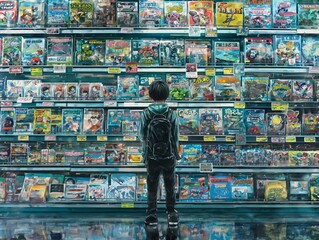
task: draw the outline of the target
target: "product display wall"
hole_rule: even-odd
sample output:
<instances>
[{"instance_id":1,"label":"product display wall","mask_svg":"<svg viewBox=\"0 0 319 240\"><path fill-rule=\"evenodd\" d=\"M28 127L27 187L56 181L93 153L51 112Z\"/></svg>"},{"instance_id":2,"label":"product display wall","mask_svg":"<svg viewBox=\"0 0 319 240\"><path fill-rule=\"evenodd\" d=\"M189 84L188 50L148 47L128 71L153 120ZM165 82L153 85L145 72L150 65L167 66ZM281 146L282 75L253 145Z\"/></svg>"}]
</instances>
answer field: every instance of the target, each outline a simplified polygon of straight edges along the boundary
<instances>
[{"instance_id":1,"label":"product display wall","mask_svg":"<svg viewBox=\"0 0 319 240\"><path fill-rule=\"evenodd\" d=\"M236 204L260 203L274 201L283 206L289 204L313 206L309 202L319 200L319 176L316 169L319 165L319 113L318 109L319 89L319 5L311 1L278 0L213 2L209 1L61 1L0 1L1 51L0 95L1 101L0 124L0 162L3 166L0 180L1 200L6 207L24 203L81 201L89 207L89 201L107 202L119 207L144 207L147 198L145 169L138 134L140 112L150 103L148 87L153 80L165 80L171 89L168 103L177 113L179 120L181 160L177 164L177 189L178 206L183 207L189 202L211 202L210 207L216 207L215 201ZM162 183L159 192L159 200L166 199ZM191 205L200 208L201 204Z\"/></svg>"}]
</instances>

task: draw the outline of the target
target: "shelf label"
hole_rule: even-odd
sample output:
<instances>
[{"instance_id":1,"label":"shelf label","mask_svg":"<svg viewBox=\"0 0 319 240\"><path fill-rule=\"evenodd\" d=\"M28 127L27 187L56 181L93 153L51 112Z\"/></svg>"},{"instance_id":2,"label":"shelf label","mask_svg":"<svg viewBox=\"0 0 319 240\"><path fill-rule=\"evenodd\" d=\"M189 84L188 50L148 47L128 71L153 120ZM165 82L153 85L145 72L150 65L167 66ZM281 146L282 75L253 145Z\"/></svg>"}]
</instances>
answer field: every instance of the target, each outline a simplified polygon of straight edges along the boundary
<instances>
[{"instance_id":1,"label":"shelf label","mask_svg":"<svg viewBox=\"0 0 319 240\"><path fill-rule=\"evenodd\" d=\"M32 103L33 101L33 97L18 97L17 102L18 103Z\"/></svg>"},{"instance_id":2,"label":"shelf label","mask_svg":"<svg viewBox=\"0 0 319 240\"><path fill-rule=\"evenodd\" d=\"M122 202L121 204L121 208L134 208L134 202L130 202L128 203Z\"/></svg>"},{"instance_id":3,"label":"shelf label","mask_svg":"<svg viewBox=\"0 0 319 240\"><path fill-rule=\"evenodd\" d=\"M296 137L294 136L287 136L286 138L286 142L289 143L295 143L296 141Z\"/></svg>"},{"instance_id":4,"label":"shelf label","mask_svg":"<svg viewBox=\"0 0 319 240\"><path fill-rule=\"evenodd\" d=\"M108 139L108 137L106 136L97 136L97 141L107 141Z\"/></svg>"},{"instance_id":5,"label":"shelf label","mask_svg":"<svg viewBox=\"0 0 319 240\"><path fill-rule=\"evenodd\" d=\"M304 142L311 143L312 143L316 142L316 138L314 137L304 137Z\"/></svg>"},{"instance_id":6,"label":"shelf label","mask_svg":"<svg viewBox=\"0 0 319 240\"><path fill-rule=\"evenodd\" d=\"M66 65L54 65L53 68L53 73L66 73Z\"/></svg>"},{"instance_id":7,"label":"shelf label","mask_svg":"<svg viewBox=\"0 0 319 240\"><path fill-rule=\"evenodd\" d=\"M271 110L274 111L287 111L289 107L289 104L287 103L276 102L272 102L271 105Z\"/></svg>"},{"instance_id":8,"label":"shelf label","mask_svg":"<svg viewBox=\"0 0 319 240\"><path fill-rule=\"evenodd\" d=\"M134 28L130 27L122 27L121 29L121 33L134 33Z\"/></svg>"},{"instance_id":9,"label":"shelf label","mask_svg":"<svg viewBox=\"0 0 319 240\"><path fill-rule=\"evenodd\" d=\"M21 135L23 136L18 136L18 141L29 141L29 136L27 135Z\"/></svg>"},{"instance_id":10,"label":"shelf label","mask_svg":"<svg viewBox=\"0 0 319 240\"><path fill-rule=\"evenodd\" d=\"M234 108L244 109L246 106L245 107L245 102L234 102Z\"/></svg>"},{"instance_id":11,"label":"shelf label","mask_svg":"<svg viewBox=\"0 0 319 240\"><path fill-rule=\"evenodd\" d=\"M235 136L226 136L226 142L235 142Z\"/></svg>"},{"instance_id":12,"label":"shelf label","mask_svg":"<svg viewBox=\"0 0 319 240\"><path fill-rule=\"evenodd\" d=\"M189 26L189 36L194 37L200 37L201 35L201 27L199 26Z\"/></svg>"},{"instance_id":13,"label":"shelf label","mask_svg":"<svg viewBox=\"0 0 319 240\"><path fill-rule=\"evenodd\" d=\"M54 106L54 102L43 102L42 105L44 107L50 107Z\"/></svg>"},{"instance_id":14,"label":"shelf label","mask_svg":"<svg viewBox=\"0 0 319 240\"><path fill-rule=\"evenodd\" d=\"M216 141L216 136L204 136L203 139L205 141Z\"/></svg>"},{"instance_id":15,"label":"shelf label","mask_svg":"<svg viewBox=\"0 0 319 240\"><path fill-rule=\"evenodd\" d=\"M272 137L271 140L272 143L285 143L285 138L283 137Z\"/></svg>"},{"instance_id":16,"label":"shelf label","mask_svg":"<svg viewBox=\"0 0 319 240\"><path fill-rule=\"evenodd\" d=\"M205 35L207 37L217 37L217 27L211 26L206 26L206 30Z\"/></svg>"},{"instance_id":17,"label":"shelf label","mask_svg":"<svg viewBox=\"0 0 319 240\"><path fill-rule=\"evenodd\" d=\"M309 73L319 73L319 67L315 66L311 66L313 67L309 67Z\"/></svg>"},{"instance_id":18,"label":"shelf label","mask_svg":"<svg viewBox=\"0 0 319 240\"><path fill-rule=\"evenodd\" d=\"M216 72L216 69L214 68L209 68L211 69L206 69L205 72L206 76L215 76Z\"/></svg>"},{"instance_id":19,"label":"shelf label","mask_svg":"<svg viewBox=\"0 0 319 240\"><path fill-rule=\"evenodd\" d=\"M56 136L45 136L44 139L46 141L56 141Z\"/></svg>"},{"instance_id":20,"label":"shelf label","mask_svg":"<svg viewBox=\"0 0 319 240\"><path fill-rule=\"evenodd\" d=\"M43 76L43 69L41 68L36 67L38 68L31 68L31 76Z\"/></svg>"},{"instance_id":21,"label":"shelf label","mask_svg":"<svg viewBox=\"0 0 319 240\"><path fill-rule=\"evenodd\" d=\"M189 63L187 63L186 66L186 78L197 78L198 76L197 68L197 64Z\"/></svg>"},{"instance_id":22,"label":"shelf label","mask_svg":"<svg viewBox=\"0 0 319 240\"><path fill-rule=\"evenodd\" d=\"M125 141L136 141L137 139L137 137L135 136L124 136L123 139Z\"/></svg>"},{"instance_id":23,"label":"shelf label","mask_svg":"<svg viewBox=\"0 0 319 240\"><path fill-rule=\"evenodd\" d=\"M199 165L199 169L201 173L212 173L213 171L213 164L211 163L200 163Z\"/></svg>"},{"instance_id":24,"label":"shelf label","mask_svg":"<svg viewBox=\"0 0 319 240\"><path fill-rule=\"evenodd\" d=\"M53 28L47 28L46 31L47 34L52 34L50 35L56 34L60 34L60 28L56 28L52 27Z\"/></svg>"},{"instance_id":25,"label":"shelf label","mask_svg":"<svg viewBox=\"0 0 319 240\"><path fill-rule=\"evenodd\" d=\"M117 102L115 101L105 101L104 103L104 107L116 107L117 106Z\"/></svg>"},{"instance_id":26,"label":"shelf label","mask_svg":"<svg viewBox=\"0 0 319 240\"><path fill-rule=\"evenodd\" d=\"M238 28L236 32L237 34L237 36L248 36L249 32L249 28L247 27L243 27L245 28Z\"/></svg>"},{"instance_id":27,"label":"shelf label","mask_svg":"<svg viewBox=\"0 0 319 240\"><path fill-rule=\"evenodd\" d=\"M224 68L223 71L224 74L227 75L232 75L233 73L233 68Z\"/></svg>"},{"instance_id":28,"label":"shelf label","mask_svg":"<svg viewBox=\"0 0 319 240\"><path fill-rule=\"evenodd\" d=\"M121 72L121 68L108 68L108 74L120 74Z\"/></svg>"},{"instance_id":29,"label":"shelf label","mask_svg":"<svg viewBox=\"0 0 319 240\"><path fill-rule=\"evenodd\" d=\"M179 137L179 141L188 141L188 136L180 135Z\"/></svg>"},{"instance_id":30,"label":"shelf label","mask_svg":"<svg viewBox=\"0 0 319 240\"><path fill-rule=\"evenodd\" d=\"M256 137L256 142L268 142L268 137Z\"/></svg>"},{"instance_id":31,"label":"shelf label","mask_svg":"<svg viewBox=\"0 0 319 240\"><path fill-rule=\"evenodd\" d=\"M87 141L87 137L85 136L77 136L77 141Z\"/></svg>"},{"instance_id":32,"label":"shelf label","mask_svg":"<svg viewBox=\"0 0 319 240\"><path fill-rule=\"evenodd\" d=\"M11 101L1 101L0 106L13 106L13 102Z\"/></svg>"},{"instance_id":33,"label":"shelf label","mask_svg":"<svg viewBox=\"0 0 319 240\"><path fill-rule=\"evenodd\" d=\"M19 74L23 73L23 67L10 67L9 69L9 73L12 74Z\"/></svg>"}]
</instances>

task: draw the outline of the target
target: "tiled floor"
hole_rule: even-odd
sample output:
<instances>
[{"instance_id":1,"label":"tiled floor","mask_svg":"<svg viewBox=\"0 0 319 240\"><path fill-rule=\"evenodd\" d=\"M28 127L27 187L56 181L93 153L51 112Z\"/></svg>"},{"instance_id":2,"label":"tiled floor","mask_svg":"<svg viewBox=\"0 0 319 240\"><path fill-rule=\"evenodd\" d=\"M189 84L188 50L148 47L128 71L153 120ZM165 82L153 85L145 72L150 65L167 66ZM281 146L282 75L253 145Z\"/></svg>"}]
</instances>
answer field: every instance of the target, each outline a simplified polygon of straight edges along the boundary
<instances>
[{"instance_id":1,"label":"tiled floor","mask_svg":"<svg viewBox=\"0 0 319 240\"><path fill-rule=\"evenodd\" d=\"M163 213L160 218L158 227L145 227L143 223L144 218L143 214L128 213L115 215L114 213L96 214L78 214L64 215L60 214L36 215L31 216L23 215L12 215L8 214L0 219L0 239L16 239L49 240L51 239L84 240L88 239L93 240L130 239L134 240L155 239L207 240L251 240L255 239L262 240L279 240L294 239L298 240L319 239L319 217L309 216L258 215L244 214L223 217L223 214L216 214L212 213L202 214L185 214L181 213L181 222L179 228L168 228Z\"/></svg>"}]
</instances>

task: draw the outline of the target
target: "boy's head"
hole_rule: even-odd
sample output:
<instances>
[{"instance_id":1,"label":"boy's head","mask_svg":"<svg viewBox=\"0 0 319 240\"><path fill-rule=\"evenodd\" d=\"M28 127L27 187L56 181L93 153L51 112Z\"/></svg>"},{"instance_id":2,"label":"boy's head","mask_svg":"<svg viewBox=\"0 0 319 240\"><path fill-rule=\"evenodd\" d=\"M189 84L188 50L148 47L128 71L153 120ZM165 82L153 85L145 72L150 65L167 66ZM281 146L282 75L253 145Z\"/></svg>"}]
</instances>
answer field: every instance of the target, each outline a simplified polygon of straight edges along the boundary
<instances>
[{"instance_id":1,"label":"boy's head","mask_svg":"<svg viewBox=\"0 0 319 240\"><path fill-rule=\"evenodd\" d=\"M165 82L161 81L156 81L152 82L149 88L149 94L150 98L154 100L155 101L164 101L168 98L169 94L169 90L168 86Z\"/></svg>"}]
</instances>

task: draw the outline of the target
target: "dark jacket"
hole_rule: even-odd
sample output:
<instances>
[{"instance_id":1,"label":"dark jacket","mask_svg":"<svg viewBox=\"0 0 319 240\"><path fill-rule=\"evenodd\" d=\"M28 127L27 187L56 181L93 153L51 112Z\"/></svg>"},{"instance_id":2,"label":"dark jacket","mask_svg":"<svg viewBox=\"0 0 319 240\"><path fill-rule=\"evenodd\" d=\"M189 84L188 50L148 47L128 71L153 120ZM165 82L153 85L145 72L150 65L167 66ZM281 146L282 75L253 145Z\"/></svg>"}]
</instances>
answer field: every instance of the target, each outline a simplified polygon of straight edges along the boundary
<instances>
[{"instance_id":1,"label":"dark jacket","mask_svg":"<svg viewBox=\"0 0 319 240\"><path fill-rule=\"evenodd\" d=\"M147 133L149 121L153 118L154 115L159 114L163 114L167 113L169 109L168 105L164 103L165 104L150 104L148 108L149 111L144 110L141 115L141 120L139 133L139 137L140 139L143 143L143 153L145 153L145 150L147 138ZM173 112L171 116L171 120L172 132L171 137L172 135L172 150L176 160L177 160L181 159L178 153L178 141L179 131L178 120L176 112ZM144 156L144 158L146 157L148 156Z\"/></svg>"}]
</instances>

